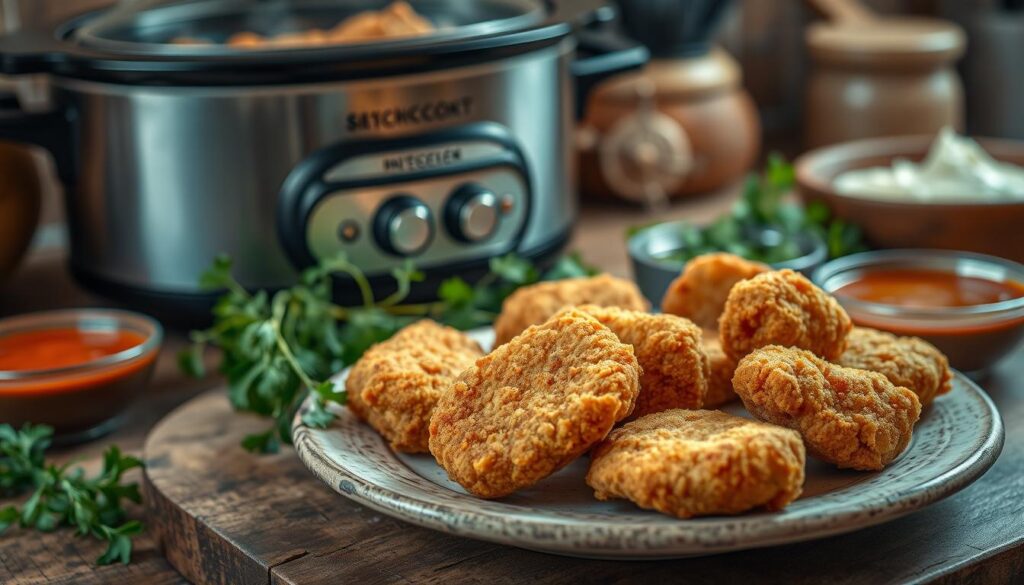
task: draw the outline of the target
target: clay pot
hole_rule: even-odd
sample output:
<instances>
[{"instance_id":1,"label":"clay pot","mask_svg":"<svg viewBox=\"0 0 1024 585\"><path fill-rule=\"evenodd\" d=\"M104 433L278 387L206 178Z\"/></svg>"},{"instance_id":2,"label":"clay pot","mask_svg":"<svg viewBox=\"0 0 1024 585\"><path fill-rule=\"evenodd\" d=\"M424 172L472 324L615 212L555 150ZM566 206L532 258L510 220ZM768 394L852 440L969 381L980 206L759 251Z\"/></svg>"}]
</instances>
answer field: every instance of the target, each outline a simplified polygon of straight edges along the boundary
<instances>
[{"instance_id":1,"label":"clay pot","mask_svg":"<svg viewBox=\"0 0 1024 585\"><path fill-rule=\"evenodd\" d=\"M615 77L598 88L590 99L581 132L584 138L581 150L581 188L586 196L612 197L630 200L643 200L652 194L667 199L711 191L732 183L746 174L754 163L760 147L760 124L755 106L741 85L741 72L733 58L719 48L702 55L653 60L644 70Z\"/></svg>"},{"instance_id":2,"label":"clay pot","mask_svg":"<svg viewBox=\"0 0 1024 585\"><path fill-rule=\"evenodd\" d=\"M814 66L808 85L805 107L804 128L805 145L810 148L869 137L926 134L934 135L946 125L962 131L964 111L963 86L953 66L965 49L965 35L959 27L946 21L914 18L879 18L871 21L840 24L816 23L808 28L806 40Z\"/></svg>"}]
</instances>

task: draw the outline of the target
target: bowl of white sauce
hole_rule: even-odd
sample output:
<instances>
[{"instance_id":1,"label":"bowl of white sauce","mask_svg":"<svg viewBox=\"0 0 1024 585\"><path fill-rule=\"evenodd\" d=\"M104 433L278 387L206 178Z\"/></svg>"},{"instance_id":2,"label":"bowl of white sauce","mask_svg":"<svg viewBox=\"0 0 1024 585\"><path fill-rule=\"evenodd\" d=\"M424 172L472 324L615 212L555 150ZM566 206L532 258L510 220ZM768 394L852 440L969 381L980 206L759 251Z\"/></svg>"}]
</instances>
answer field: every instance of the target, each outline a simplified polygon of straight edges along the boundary
<instances>
[{"instance_id":1,"label":"bowl of white sauce","mask_svg":"<svg viewBox=\"0 0 1024 585\"><path fill-rule=\"evenodd\" d=\"M797 192L805 202L820 201L829 207L835 216L860 226L869 244L877 248L927 248L961 250L989 254L1024 263L1024 142L1018 141L963 137L948 129L935 136L888 137L848 142L811 151L796 160Z\"/></svg>"}]
</instances>

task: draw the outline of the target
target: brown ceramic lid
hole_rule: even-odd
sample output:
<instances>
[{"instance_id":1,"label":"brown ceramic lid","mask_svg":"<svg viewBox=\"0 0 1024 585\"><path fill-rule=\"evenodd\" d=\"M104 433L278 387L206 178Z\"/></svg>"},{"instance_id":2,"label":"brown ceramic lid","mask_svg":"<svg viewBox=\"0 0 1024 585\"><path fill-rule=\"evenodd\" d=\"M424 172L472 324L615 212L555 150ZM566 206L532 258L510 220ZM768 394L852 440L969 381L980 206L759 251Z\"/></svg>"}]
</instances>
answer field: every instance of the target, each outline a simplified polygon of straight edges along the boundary
<instances>
[{"instance_id":1,"label":"brown ceramic lid","mask_svg":"<svg viewBox=\"0 0 1024 585\"><path fill-rule=\"evenodd\" d=\"M735 60L722 50L715 48L705 55L697 57L652 60L643 70L618 75L601 85L595 98L617 103L634 103L638 100L636 85L641 79L654 84L654 93L659 99L678 100L692 99L739 87L742 76L741 71Z\"/></svg>"},{"instance_id":2,"label":"brown ceramic lid","mask_svg":"<svg viewBox=\"0 0 1024 585\"><path fill-rule=\"evenodd\" d=\"M891 18L887 17L841 24L829 23L815 23L808 27L806 41L812 56L816 61L842 65L866 65L874 67L933 66L952 61L960 57L965 49L966 37L962 29L955 24L944 20L923 18Z\"/></svg>"}]
</instances>

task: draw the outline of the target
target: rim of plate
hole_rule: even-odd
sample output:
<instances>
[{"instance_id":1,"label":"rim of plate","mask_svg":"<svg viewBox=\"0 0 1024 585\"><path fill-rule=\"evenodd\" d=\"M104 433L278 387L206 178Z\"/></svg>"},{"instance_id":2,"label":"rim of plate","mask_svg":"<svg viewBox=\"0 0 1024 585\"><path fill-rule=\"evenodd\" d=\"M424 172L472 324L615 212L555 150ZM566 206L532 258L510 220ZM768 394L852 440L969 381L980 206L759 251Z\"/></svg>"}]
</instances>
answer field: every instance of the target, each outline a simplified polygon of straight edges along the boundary
<instances>
[{"instance_id":1,"label":"rim of plate","mask_svg":"<svg viewBox=\"0 0 1024 585\"><path fill-rule=\"evenodd\" d=\"M633 514L593 514L548 510L544 508L506 503L501 500L484 500L451 490L422 477L389 450L397 465L407 469L416 490L403 494L360 476L342 462L327 456L320 435L340 432L336 425L326 429L312 429L301 422L301 413L308 407L305 402L293 421L293 439L298 456L316 477L347 498L385 514L418 525L454 535L563 555L624 559L653 559L717 553L804 541L844 533L879 524L920 509L962 490L986 472L998 458L1004 442L1004 427L998 411L986 393L960 372L954 372L955 391L983 414L970 445L963 446L956 465L908 488L880 493L880 497L843 503L822 501L864 482L854 483L838 490L799 500L780 512L680 520L639 509ZM622 542L643 542L643 548L622 548ZM341 416L355 417L345 409ZM364 424L350 419L346 424Z\"/></svg>"}]
</instances>

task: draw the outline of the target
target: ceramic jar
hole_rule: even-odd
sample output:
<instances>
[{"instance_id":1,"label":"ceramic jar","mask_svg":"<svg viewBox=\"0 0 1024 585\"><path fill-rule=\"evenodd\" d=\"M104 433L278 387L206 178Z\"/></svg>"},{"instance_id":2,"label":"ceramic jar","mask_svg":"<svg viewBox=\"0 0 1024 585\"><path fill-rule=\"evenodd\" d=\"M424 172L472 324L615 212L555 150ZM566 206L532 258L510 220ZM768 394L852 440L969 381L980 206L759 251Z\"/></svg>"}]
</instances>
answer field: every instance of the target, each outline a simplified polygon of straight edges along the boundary
<instances>
[{"instance_id":1,"label":"ceramic jar","mask_svg":"<svg viewBox=\"0 0 1024 585\"><path fill-rule=\"evenodd\" d=\"M868 137L921 134L933 135L946 125L962 132L964 113L963 85L953 66L965 50L965 36L957 26L944 21L925 19L887 19L853 25L815 24L808 28L806 40L814 65L807 90L804 123L805 147L810 148Z\"/></svg>"}]
</instances>

